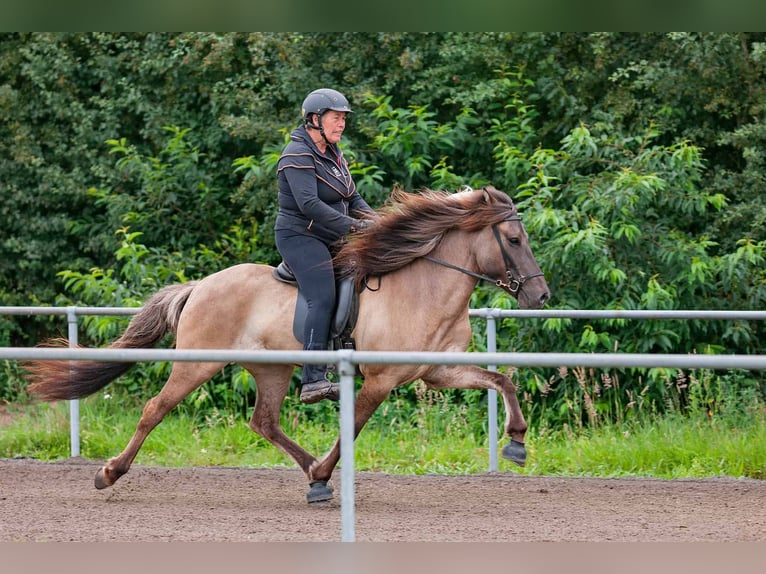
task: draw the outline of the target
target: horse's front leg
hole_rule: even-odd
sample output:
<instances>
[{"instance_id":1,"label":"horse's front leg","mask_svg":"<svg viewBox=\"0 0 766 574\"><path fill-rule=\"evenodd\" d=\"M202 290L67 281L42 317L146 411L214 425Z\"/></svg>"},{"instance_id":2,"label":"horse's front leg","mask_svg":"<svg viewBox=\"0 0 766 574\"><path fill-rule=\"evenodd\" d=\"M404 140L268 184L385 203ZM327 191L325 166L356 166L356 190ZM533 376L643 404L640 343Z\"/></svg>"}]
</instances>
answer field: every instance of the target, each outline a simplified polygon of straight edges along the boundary
<instances>
[{"instance_id":1,"label":"horse's front leg","mask_svg":"<svg viewBox=\"0 0 766 574\"><path fill-rule=\"evenodd\" d=\"M387 396L395 385L382 377L377 377L370 374L366 374L365 382L356 397L354 407L354 439L358 436L365 424ZM308 503L322 502L332 499L332 489L328 484L333 471L340 459L340 436L329 452L319 461L314 464L310 471L311 487L307 495Z\"/></svg>"},{"instance_id":2,"label":"horse's front leg","mask_svg":"<svg viewBox=\"0 0 766 574\"><path fill-rule=\"evenodd\" d=\"M516 389L510 379L505 375L474 366L441 366L434 369L422 378L429 388L436 389L452 388L465 389L494 389L502 396L506 412L505 431L511 440L502 450L503 457L521 466L526 463L526 450L524 444L524 438L527 430L527 426L516 393Z\"/></svg>"}]
</instances>

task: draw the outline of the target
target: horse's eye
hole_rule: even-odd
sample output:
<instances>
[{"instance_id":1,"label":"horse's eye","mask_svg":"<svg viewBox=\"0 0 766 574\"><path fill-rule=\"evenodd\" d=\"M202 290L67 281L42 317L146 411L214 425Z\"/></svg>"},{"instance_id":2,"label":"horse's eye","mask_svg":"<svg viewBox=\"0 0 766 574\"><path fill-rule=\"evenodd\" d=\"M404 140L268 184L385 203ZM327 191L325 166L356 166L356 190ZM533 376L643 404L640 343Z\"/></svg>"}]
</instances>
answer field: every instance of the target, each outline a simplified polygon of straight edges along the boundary
<instances>
[{"instance_id":1,"label":"horse's eye","mask_svg":"<svg viewBox=\"0 0 766 574\"><path fill-rule=\"evenodd\" d=\"M519 246L521 245L521 241L519 237L518 237L515 236L508 239L509 243L514 246Z\"/></svg>"}]
</instances>

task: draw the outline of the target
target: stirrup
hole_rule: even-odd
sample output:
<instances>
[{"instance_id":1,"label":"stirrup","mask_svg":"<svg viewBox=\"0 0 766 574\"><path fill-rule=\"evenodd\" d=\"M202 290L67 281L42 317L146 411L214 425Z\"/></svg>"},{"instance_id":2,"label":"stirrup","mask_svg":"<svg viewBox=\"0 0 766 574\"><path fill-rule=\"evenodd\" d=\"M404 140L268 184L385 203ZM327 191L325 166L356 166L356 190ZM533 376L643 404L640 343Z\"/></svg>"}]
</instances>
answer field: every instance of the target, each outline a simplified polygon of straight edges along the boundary
<instances>
[{"instance_id":1,"label":"stirrup","mask_svg":"<svg viewBox=\"0 0 766 574\"><path fill-rule=\"evenodd\" d=\"M325 379L318 381L302 384L300 394L300 401L305 404L313 404L325 399L337 402L340 398L340 387L339 383L334 383Z\"/></svg>"}]
</instances>

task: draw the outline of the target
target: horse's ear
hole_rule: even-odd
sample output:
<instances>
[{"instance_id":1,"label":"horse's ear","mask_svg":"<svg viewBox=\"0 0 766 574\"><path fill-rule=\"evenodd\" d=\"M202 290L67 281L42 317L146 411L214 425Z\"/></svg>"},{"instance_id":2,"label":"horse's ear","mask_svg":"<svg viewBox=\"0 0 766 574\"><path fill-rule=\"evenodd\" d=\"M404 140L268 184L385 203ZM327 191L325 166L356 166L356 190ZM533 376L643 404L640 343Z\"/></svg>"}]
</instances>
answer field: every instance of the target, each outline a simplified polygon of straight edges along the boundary
<instances>
[{"instance_id":1,"label":"horse's ear","mask_svg":"<svg viewBox=\"0 0 766 574\"><path fill-rule=\"evenodd\" d=\"M492 192L494 192L497 190L492 186L486 186L482 189L483 193L484 199L487 204L490 204L494 202L494 198L492 196Z\"/></svg>"},{"instance_id":2,"label":"horse's ear","mask_svg":"<svg viewBox=\"0 0 766 574\"><path fill-rule=\"evenodd\" d=\"M394 185L387 199L387 203L394 203L400 200L402 196L406 193L403 187L398 185Z\"/></svg>"}]
</instances>

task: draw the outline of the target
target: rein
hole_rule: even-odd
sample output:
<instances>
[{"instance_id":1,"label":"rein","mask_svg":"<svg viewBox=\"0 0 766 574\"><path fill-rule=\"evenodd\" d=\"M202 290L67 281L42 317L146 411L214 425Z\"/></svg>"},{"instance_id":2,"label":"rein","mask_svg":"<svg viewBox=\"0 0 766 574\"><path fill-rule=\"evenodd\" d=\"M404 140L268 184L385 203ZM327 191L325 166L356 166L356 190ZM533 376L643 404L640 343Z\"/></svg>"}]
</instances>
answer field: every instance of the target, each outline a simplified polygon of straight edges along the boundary
<instances>
[{"instance_id":1,"label":"rein","mask_svg":"<svg viewBox=\"0 0 766 574\"><path fill-rule=\"evenodd\" d=\"M506 278L507 282L474 272L431 256L423 256L423 258L440 265L460 272L478 279L492 283L514 295L518 293L528 279L545 275L541 272L537 272L530 275L525 275L521 274L504 247L496 224L493 224L492 230L503 257L506 269ZM506 218L504 221L521 221L521 218L517 216Z\"/></svg>"}]
</instances>

